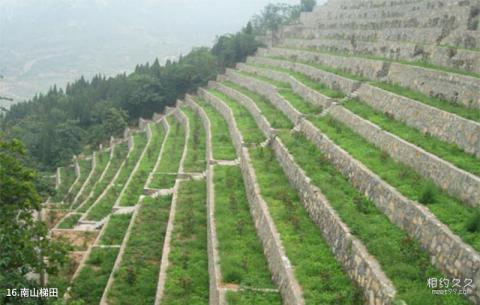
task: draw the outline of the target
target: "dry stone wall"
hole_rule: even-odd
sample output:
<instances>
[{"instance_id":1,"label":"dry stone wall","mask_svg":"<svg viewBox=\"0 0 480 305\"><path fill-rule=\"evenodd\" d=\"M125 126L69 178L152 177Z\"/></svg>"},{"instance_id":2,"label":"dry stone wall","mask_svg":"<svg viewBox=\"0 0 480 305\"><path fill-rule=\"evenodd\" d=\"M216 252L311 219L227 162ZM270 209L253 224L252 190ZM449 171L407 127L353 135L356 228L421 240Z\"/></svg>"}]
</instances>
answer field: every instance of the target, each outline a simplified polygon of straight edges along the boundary
<instances>
[{"instance_id":1,"label":"dry stone wall","mask_svg":"<svg viewBox=\"0 0 480 305\"><path fill-rule=\"evenodd\" d=\"M420 60L427 61L433 64L445 67L460 69L473 72L480 73L480 53L469 50L430 45L425 45L409 42L382 41L370 42L354 40L326 39L315 39L311 40L299 39L286 39L281 45L285 47L324 50L331 52L335 52L355 54L379 56L392 60L404 60L415 61Z\"/></svg>"},{"instance_id":2,"label":"dry stone wall","mask_svg":"<svg viewBox=\"0 0 480 305\"><path fill-rule=\"evenodd\" d=\"M249 57L247 62L254 64L267 65L281 68L304 74L312 79L324 84L333 89L338 90L344 92L352 92L359 88L361 84L360 82L342 77L335 74L318 69L308 65L287 61L270 59L265 57L260 57ZM267 54L264 52L260 51L258 55Z\"/></svg>"},{"instance_id":3,"label":"dry stone wall","mask_svg":"<svg viewBox=\"0 0 480 305\"><path fill-rule=\"evenodd\" d=\"M356 92L356 95L365 103L377 110L392 115L395 119L403 122L410 126L418 129L424 133L429 133L449 143L454 143L466 151L480 157L480 124L463 118L456 115L398 95L364 83Z\"/></svg>"},{"instance_id":4,"label":"dry stone wall","mask_svg":"<svg viewBox=\"0 0 480 305\"><path fill-rule=\"evenodd\" d=\"M323 95L314 90L311 89L300 82L293 77L286 73L276 71L257 67L244 64L238 64L237 67L238 70L266 77L271 79L289 84L294 92L312 104L324 108L329 107L334 101L334 100Z\"/></svg>"},{"instance_id":5,"label":"dry stone wall","mask_svg":"<svg viewBox=\"0 0 480 305\"><path fill-rule=\"evenodd\" d=\"M305 136L316 145L344 176L348 177L351 183L373 201L376 205L391 221L399 226L409 235L418 240L424 248L430 253L433 263L437 266L447 275L451 277L476 279L476 282L480 281L480 254L454 234L443 224L426 208L406 198L359 162L354 159L346 152L335 144L307 120L301 120L300 129ZM477 302L480 302L480 290L478 287L471 298Z\"/></svg>"},{"instance_id":6,"label":"dry stone wall","mask_svg":"<svg viewBox=\"0 0 480 305\"><path fill-rule=\"evenodd\" d=\"M350 233L349 229L341 220L337 213L330 205L319 189L311 184L310 180L295 162L293 158L283 144L280 139L276 138L271 142L271 146L278 160L290 182L297 190L305 207L316 224L320 229L324 237L337 259L355 282L366 291L365 295L369 304L391 304L395 298L396 292L393 285L383 272L377 261L370 255L364 245Z\"/></svg>"},{"instance_id":7,"label":"dry stone wall","mask_svg":"<svg viewBox=\"0 0 480 305\"><path fill-rule=\"evenodd\" d=\"M263 115L261 111L255 103L248 97L244 95L236 90L217 82L209 82L209 87L215 89L232 98L236 100L240 104L247 108L252 115L257 124L265 136L268 138L272 137L275 133L270 124Z\"/></svg>"},{"instance_id":8,"label":"dry stone wall","mask_svg":"<svg viewBox=\"0 0 480 305\"><path fill-rule=\"evenodd\" d=\"M418 91L430 96L436 97L476 109L480 109L480 79L468 76L435 70L409 65L394 63L390 63L379 60L373 60L364 58L336 56L315 52L286 49L273 48L268 50L267 54L277 56L282 56L287 57L293 60L301 60L320 64L341 69L348 72L365 77L372 80L387 81Z\"/></svg>"},{"instance_id":9,"label":"dry stone wall","mask_svg":"<svg viewBox=\"0 0 480 305\"><path fill-rule=\"evenodd\" d=\"M229 80L238 84L261 95L272 102L279 109L294 123L299 121L302 115L299 111L294 108L283 98L277 94L276 88L264 82L257 80L253 78L244 76L239 74L233 70L227 69L226 76Z\"/></svg>"},{"instance_id":10,"label":"dry stone wall","mask_svg":"<svg viewBox=\"0 0 480 305\"><path fill-rule=\"evenodd\" d=\"M377 126L352 113L341 106L334 106L328 111L331 116L350 127L350 128L373 144L389 154L392 158L413 168L422 175L432 180L451 195L461 199L466 203L473 207L480 207L480 179L473 175L455 167L449 163L409 143L394 135L384 131Z\"/></svg>"},{"instance_id":11,"label":"dry stone wall","mask_svg":"<svg viewBox=\"0 0 480 305\"><path fill-rule=\"evenodd\" d=\"M437 97L449 101L480 110L480 78L476 78L463 75L444 72L435 70L400 64L392 63L388 75L387 80L396 84L404 86L431 96Z\"/></svg>"},{"instance_id":12,"label":"dry stone wall","mask_svg":"<svg viewBox=\"0 0 480 305\"><path fill-rule=\"evenodd\" d=\"M237 154L240 159L240 166L252 215L258 235L263 245L265 254L275 283L276 283L283 298L284 304L300 305L304 303L301 289L295 277L293 269L284 249L274 223L270 216L266 202L262 198L257 181L256 175L251 162L248 150L241 144L236 144ZM243 139L230 108L217 99L212 105L218 110L226 120L229 126L230 134L234 142ZM209 102L214 99L208 99Z\"/></svg>"}]
</instances>

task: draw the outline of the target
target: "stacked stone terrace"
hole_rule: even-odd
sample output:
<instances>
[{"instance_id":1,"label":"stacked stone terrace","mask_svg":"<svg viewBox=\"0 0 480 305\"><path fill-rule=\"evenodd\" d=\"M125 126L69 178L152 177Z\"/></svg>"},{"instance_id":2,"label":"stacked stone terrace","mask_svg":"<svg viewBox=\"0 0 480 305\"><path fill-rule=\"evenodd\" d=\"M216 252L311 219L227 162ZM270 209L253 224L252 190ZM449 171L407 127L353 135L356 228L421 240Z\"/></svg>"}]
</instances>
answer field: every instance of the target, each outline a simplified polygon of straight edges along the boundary
<instances>
[{"instance_id":1,"label":"stacked stone terrace","mask_svg":"<svg viewBox=\"0 0 480 305\"><path fill-rule=\"evenodd\" d=\"M47 204L53 235L65 235L77 246L72 253L80 265L69 279L67 297L84 299L93 304L480 304L480 100L479 1L368 0L364 1L333 0L309 13L303 14L299 24L285 27L269 41L274 43L198 91L149 121L140 121L138 131L126 130L124 140L112 139L110 147L93 154L92 158L76 157L73 166L57 170L58 195ZM431 279L449 278L450 289L459 279L463 294L434 295ZM80 289L92 285L100 294Z\"/></svg>"}]
</instances>

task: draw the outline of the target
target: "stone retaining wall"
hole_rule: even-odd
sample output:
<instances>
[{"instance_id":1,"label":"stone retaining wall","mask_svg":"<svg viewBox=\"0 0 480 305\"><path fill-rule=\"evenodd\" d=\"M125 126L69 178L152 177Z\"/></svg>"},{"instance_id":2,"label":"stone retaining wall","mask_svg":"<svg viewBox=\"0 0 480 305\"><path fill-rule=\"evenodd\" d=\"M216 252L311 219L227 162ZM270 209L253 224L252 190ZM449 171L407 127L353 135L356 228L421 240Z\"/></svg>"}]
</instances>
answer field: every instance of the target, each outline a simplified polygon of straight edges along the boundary
<instances>
[{"instance_id":1,"label":"stone retaining wall","mask_svg":"<svg viewBox=\"0 0 480 305\"><path fill-rule=\"evenodd\" d=\"M273 48L267 50L267 54L271 56L280 56L288 58L295 61L300 60L314 63L336 68L342 70L370 79L380 79L386 76L389 68L389 64L382 61L368 59L355 57L351 57L335 56L323 53L291 49Z\"/></svg>"},{"instance_id":2,"label":"stone retaining wall","mask_svg":"<svg viewBox=\"0 0 480 305\"><path fill-rule=\"evenodd\" d=\"M236 83L252 91L256 92L264 97L269 100L291 120L294 124L299 121L302 115L299 111L294 108L282 97L278 94L276 88L262 81L249 77L244 76L237 73L234 70L228 69L226 73L226 77L231 81Z\"/></svg>"},{"instance_id":3,"label":"stone retaining wall","mask_svg":"<svg viewBox=\"0 0 480 305\"><path fill-rule=\"evenodd\" d=\"M480 179L475 176L456 167L451 164L396 136L383 130L370 122L358 116L341 106L333 106L329 111L330 115L339 121L345 124L368 141L387 153L395 160L401 162L414 169L423 176L432 180L451 195L461 199L466 203L473 207L480 207Z\"/></svg>"},{"instance_id":4,"label":"stone retaining wall","mask_svg":"<svg viewBox=\"0 0 480 305\"><path fill-rule=\"evenodd\" d=\"M433 96L469 107L474 108L480 111L480 79L468 76L429 69L408 65L392 63L388 75L387 80L394 83L423 93L427 95Z\"/></svg>"},{"instance_id":5,"label":"stone retaining wall","mask_svg":"<svg viewBox=\"0 0 480 305\"><path fill-rule=\"evenodd\" d=\"M233 99L234 99L240 104L244 106L252 115L258 126L264 134L266 138L272 137L275 133L270 124L265 118L262 113L260 109L251 99L233 88L229 87L217 82L209 82L209 87L210 87L219 91Z\"/></svg>"},{"instance_id":6,"label":"stone retaining wall","mask_svg":"<svg viewBox=\"0 0 480 305\"><path fill-rule=\"evenodd\" d=\"M56 174L55 189L55 190L59 190L58 189L61 183L61 168L57 168Z\"/></svg>"},{"instance_id":7,"label":"stone retaining wall","mask_svg":"<svg viewBox=\"0 0 480 305\"><path fill-rule=\"evenodd\" d=\"M342 221L336 212L330 205L319 189L311 184L310 180L295 162L293 158L283 144L280 139L276 138L271 142L271 146L278 160L290 182L297 190L303 203L309 214L321 231L323 236L329 245L336 258L342 265L344 269L357 284L364 289L368 304L392 304L396 294L395 288L391 282L383 272L379 264L368 252L364 245L356 238L351 234L349 229Z\"/></svg>"},{"instance_id":8,"label":"stone retaining wall","mask_svg":"<svg viewBox=\"0 0 480 305\"><path fill-rule=\"evenodd\" d=\"M454 143L466 151L480 157L480 124L473 121L467 120L454 114L427 105L367 84L363 84L355 93L362 101L377 110L392 115L395 119L400 121L419 130L424 133L428 133L450 143Z\"/></svg>"},{"instance_id":9,"label":"stone retaining wall","mask_svg":"<svg viewBox=\"0 0 480 305\"><path fill-rule=\"evenodd\" d=\"M92 164L90 172L80 189L78 193L76 195L71 206L74 206L77 202L80 197L84 191L86 186L89 184L92 177L95 172L95 170L97 162L96 157L97 157L97 153L95 152L93 152L92 160Z\"/></svg>"},{"instance_id":10,"label":"stone retaining wall","mask_svg":"<svg viewBox=\"0 0 480 305\"><path fill-rule=\"evenodd\" d=\"M382 61L356 57L335 56L323 53L288 49L272 48L265 52L269 55L287 57L294 61L299 60L306 61L340 69L372 80L387 81L412 89L427 95L440 98L454 103L458 103L470 108L480 109L480 79L464 75L451 73L409 65Z\"/></svg>"},{"instance_id":11,"label":"stone retaining wall","mask_svg":"<svg viewBox=\"0 0 480 305\"><path fill-rule=\"evenodd\" d=\"M320 107L325 108L329 107L334 101L333 99L329 98L310 88L305 85L287 73L277 71L253 66L240 63L241 64L237 64L237 69L242 71L269 78L276 81L283 82L289 84L294 92L300 96L305 100L316 106Z\"/></svg>"},{"instance_id":12,"label":"stone retaining wall","mask_svg":"<svg viewBox=\"0 0 480 305\"><path fill-rule=\"evenodd\" d=\"M473 51L433 45L421 45L410 42L379 41L375 42L370 42L350 40L330 39L315 39L311 40L299 39L286 39L282 45L286 47L325 50L332 52L348 53L352 54L380 56L392 60L407 60L411 61L424 60L436 65L480 73L480 53Z\"/></svg>"},{"instance_id":13,"label":"stone retaining wall","mask_svg":"<svg viewBox=\"0 0 480 305\"><path fill-rule=\"evenodd\" d=\"M314 80L324 84L333 89L347 93L352 92L359 88L361 84L359 81L348 79L332 73L321 70L311 66L299 63L256 56L257 57L249 57L248 62L253 64L268 65L282 68L290 70L296 72L304 74ZM263 51L259 51L258 55L267 54Z\"/></svg>"},{"instance_id":14,"label":"stone retaining wall","mask_svg":"<svg viewBox=\"0 0 480 305\"><path fill-rule=\"evenodd\" d=\"M480 283L480 254L470 246L466 244L446 226L439 221L429 210L421 205L406 198L359 162L351 157L348 153L336 145L307 120L302 120L300 127L301 132L320 149L323 153L352 184L374 202L379 210L383 212L390 220L401 228L409 235L419 241L424 249L430 253L433 263L448 276L454 278L471 278L476 283ZM470 298L476 303L480 302L480 288L478 286Z\"/></svg>"},{"instance_id":15,"label":"stone retaining wall","mask_svg":"<svg viewBox=\"0 0 480 305\"><path fill-rule=\"evenodd\" d=\"M301 288L295 277L293 269L287 257L278 233L268 210L267 204L262 198L254 169L251 162L248 150L241 144L235 146L237 150L237 154L240 158L240 167L244 181L251 212L259 238L262 242L272 276L274 281L277 285L282 296L284 304L303 305L304 301ZM221 101L218 100L212 104L222 115L228 123L230 134L233 139L241 140L242 136L237 126L231 109Z\"/></svg>"}]
</instances>

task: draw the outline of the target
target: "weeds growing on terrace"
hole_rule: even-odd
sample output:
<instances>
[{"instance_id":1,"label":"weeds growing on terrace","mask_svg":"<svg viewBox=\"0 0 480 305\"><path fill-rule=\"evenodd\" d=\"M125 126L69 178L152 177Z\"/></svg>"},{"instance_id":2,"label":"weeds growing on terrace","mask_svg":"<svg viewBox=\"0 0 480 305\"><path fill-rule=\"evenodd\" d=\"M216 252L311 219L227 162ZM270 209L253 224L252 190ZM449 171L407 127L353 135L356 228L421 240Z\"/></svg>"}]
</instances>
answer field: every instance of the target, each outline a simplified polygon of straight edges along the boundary
<instances>
[{"instance_id":1,"label":"weeds growing on terrace","mask_svg":"<svg viewBox=\"0 0 480 305\"><path fill-rule=\"evenodd\" d=\"M400 137L411 143L416 145L464 170L480 176L480 163L476 157L464 151L455 145L444 142L437 138L427 134L424 134L418 130L394 119L388 114L384 114L375 110L361 101L353 100L349 100L342 103L346 108L358 115L376 124L383 129Z\"/></svg>"},{"instance_id":2,"label":"weeds growing on terrace","mask_svg":"<svg viewBox=\"0 0 480 305\"><path fill-rule=\"evenodd\" d=\"M184 164L184 170L187 172L202 172L205 170L206 164L205 160L206 156L206 134L205 129L199 117L192 109L186 107L181 109L185 113L189 120L190 129L191 133L189 138L188 147L188 153L185 159Z\"/></svg>"},{"instance_id":3,"label":"weeds growing on terrace","mask_svg":"<svg viewBox=\"0 0 480 305\"><path fill-rule=\"evenodd\" d=\"M409 304L415 305L432 304L467 304L468 302L459 296L449 296L445 298L436 298L432 301L431 292L425 284L425 280L431 277L440 278L445 277L429 263L429 254L422 250L419 243L409 237L399 228L391 223L387 217L375 207L375 205L350 184L347 178L342 175L315 146L299 133L283 132L281 138L298 164L312 180L313 184L319 187L330 203L355 236L361 240L367 248L370 254L374 255L381 265L382 269L395 285L398 293L398 298L405 300Z\"/></svg>"}]
</instances>

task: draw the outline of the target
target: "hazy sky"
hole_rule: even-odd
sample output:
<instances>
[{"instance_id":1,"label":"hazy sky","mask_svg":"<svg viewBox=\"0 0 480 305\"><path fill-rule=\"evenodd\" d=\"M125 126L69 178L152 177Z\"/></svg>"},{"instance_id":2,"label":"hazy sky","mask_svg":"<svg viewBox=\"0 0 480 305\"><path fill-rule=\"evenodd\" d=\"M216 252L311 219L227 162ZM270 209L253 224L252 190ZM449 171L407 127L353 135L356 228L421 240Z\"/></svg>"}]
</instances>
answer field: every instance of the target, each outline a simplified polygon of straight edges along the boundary
<instances>
[{"instance_id":1,"label":"hazy sky","mask_svg":"<svg viewBox=\"0 0 480 305\"><path fill-rule=\"evenodd\" d=\"M83 75L90 77L97 73L112 75L124 71L132 71L136 64L151 61L156 57L162 60L176 57L180 54L188 52L193 46L211 45L217 35L238 31L255 14L259 13L264 6L270 2L296 4L298 0L131 0L0 0L0 94L16 98L23 98L45 90L55 82L61 86Z\"/></svg>"}]
</instances>

